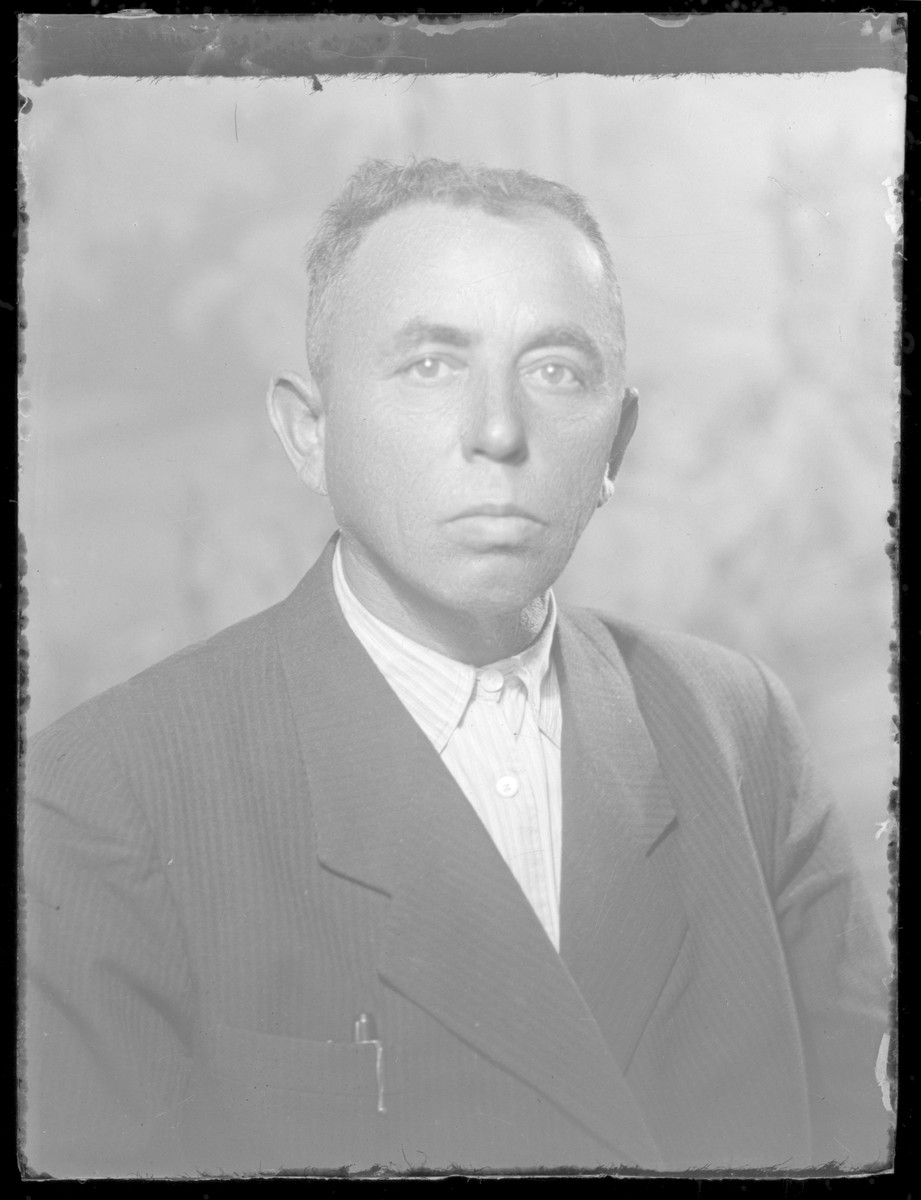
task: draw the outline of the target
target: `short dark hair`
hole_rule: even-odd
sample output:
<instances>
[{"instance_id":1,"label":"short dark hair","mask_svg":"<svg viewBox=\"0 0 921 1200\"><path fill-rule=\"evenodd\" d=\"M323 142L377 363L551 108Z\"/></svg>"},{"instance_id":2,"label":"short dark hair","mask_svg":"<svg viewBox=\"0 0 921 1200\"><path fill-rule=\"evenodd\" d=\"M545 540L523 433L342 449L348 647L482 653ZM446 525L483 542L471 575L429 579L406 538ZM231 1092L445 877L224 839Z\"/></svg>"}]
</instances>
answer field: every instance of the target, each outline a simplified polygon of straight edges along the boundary
<instances>
[{"instance_id":1,"label":"short dark hair","mask_svg":"<svg viewBox=\"0 0 921 1200\"><path fill-rule=\"evenodd\" d=\"M611 298L614 324L612 340L620 357L624 353L625 335L619 285L605 240L584 199L570 188L519 169L498 168L427 158L400 165L381 159L368 159L355 171L336 200L327 208L309 245L306 260L309 288L306 335L308 360L315 375L321 379L327 369L324 333L331 305L331 294L368 228L387 213L413 203L427 201L459 207L475 207L490 214L512 218L524 216L538 208L552 212L569 221L586 236L600 255Z\"/></svg>"}]
</instances>

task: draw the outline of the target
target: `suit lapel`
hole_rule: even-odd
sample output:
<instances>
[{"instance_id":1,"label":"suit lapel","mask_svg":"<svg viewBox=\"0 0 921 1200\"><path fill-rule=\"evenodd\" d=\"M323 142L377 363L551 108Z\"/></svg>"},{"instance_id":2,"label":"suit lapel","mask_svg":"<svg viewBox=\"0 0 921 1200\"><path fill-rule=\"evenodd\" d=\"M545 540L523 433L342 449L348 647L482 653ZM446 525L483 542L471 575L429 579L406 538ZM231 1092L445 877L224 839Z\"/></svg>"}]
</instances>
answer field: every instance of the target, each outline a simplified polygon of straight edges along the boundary
<instances>
[{"instance_id":1,"label":"suit lapel","mask_svg":"<svg viewBox=\"0 0 921 1200\"><path fill-rule=\"evenodd\" d=\"M329 869L390 895L392 902L378 966L383 979L468 1044L552 1101L612 1148L621 1162L655 1166L660 1157L621 1071L586 1001L487 833L445 766L345 623L332 589L331 546L278 614L277 633L309 784L320 860Z\"/></svg>"},{"instance_id":2,"label":"suit lapel","mask_svg":"<svg viewBox=\"0 0 921 1200\"><path fill-rule=\"evenodd\" d=\"M676 811L660 769L657 755L636 702L628 673L610 634L595 622L602 636L596 645L571 618L561 617L559 633L563 719L563 824L561 894L561 954L598 1022L618 1064L626 1070L688 928L678 886Z\"/></svg>"}]
</instances>

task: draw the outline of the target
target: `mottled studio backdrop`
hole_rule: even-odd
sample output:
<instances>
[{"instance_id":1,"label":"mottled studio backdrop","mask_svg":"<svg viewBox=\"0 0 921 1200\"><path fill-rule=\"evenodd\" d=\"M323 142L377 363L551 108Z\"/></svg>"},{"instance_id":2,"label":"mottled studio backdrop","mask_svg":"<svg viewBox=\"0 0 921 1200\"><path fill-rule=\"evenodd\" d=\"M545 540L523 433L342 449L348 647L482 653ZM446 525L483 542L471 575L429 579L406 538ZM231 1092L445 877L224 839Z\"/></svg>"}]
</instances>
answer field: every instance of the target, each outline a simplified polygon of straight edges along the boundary
<instances>
[{"instance_id":1,"label":"mottled studio backdrop","mask_svg":"<svg viewBox=\"0 0 921 1200\"><path fill-rule=\"evenodd\" d=\"M894 770L889 682L892 586L886 552L896 414L893 185L900 170L905 78L880 69L829 75L623 78L507 76L328 79L317 92L310 81L62 79L24 88L34 104L20 126L29 218L25 281L27 319L21 499L29 572L30 733L100 690L284 596L319 552L333 527L328 507L298 484L264 418L263 396L274 369L303 369L304 245L317 216L361 158L432 154L518 166L559 179L588 196L608 237L623 285L628 325L629 379L641 392L641 422L612 503L595 517L558 589L563 598L714 639L763 657L789 685L848 820L881 922L887 921L886 804Z\"/></svg>"}]
</instances>

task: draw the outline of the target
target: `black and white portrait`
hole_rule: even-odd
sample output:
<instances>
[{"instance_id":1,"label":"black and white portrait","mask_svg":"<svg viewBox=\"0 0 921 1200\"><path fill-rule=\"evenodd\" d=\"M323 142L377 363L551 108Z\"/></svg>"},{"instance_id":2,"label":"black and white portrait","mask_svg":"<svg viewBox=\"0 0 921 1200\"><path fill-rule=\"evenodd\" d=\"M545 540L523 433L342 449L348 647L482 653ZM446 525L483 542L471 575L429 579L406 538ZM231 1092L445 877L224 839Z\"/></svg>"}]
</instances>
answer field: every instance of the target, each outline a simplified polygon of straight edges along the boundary
<instances>
[{"instance_id":1,"label":"black and white portrait","mask_svg":"<svg viewBox=\"0 0 921 1200\"><path fill-rule=\"evenodd\" d=\"M21 1144L26 1172L60 1178L362 1172L883 1171L891 1162L890 795L895 781L891 529L898 393L898 256L905 78L897 57L856 69L632 70L625 45L608 73L507 65L455 72L334 66L314 72L58 73L24 81L20 139L24 205L21 499L26 608ZM872 18L853 37L895 48L892 18Z\"/></svg>"}]
</instances>

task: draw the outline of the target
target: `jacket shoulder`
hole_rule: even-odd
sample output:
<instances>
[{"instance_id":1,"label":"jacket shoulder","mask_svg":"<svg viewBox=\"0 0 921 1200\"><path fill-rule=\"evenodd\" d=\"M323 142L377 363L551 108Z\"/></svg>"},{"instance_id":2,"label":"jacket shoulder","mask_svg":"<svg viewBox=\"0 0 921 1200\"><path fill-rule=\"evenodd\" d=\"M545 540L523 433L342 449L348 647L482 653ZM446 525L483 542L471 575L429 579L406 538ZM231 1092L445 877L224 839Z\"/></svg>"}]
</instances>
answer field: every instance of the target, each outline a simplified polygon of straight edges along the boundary
<instances>
[{"instance_id":1,"label":"jacket shoulder","mask_svg":"<svg viewBox=\"0 0 921 1200\"><path fill-rule=\"evenodd\" d=\"M826 809L828 797L814 777L807 739L791 697L775 675L759 660L692 635L658 631L589 611L577 619L586 634L614 648L630 681L640 711L677 794L684 795L689 774L706 772L707 784L695 793L710 805L720 805L726 821L743 814L767 878L772 878L775 834Z\"/></svg>"},{"instance_id":2,"label":"jacket shoulder","mask_svg":"<svg viewBox=\"0 0 921 1200\"><path fill-rule=\"evenodd\" d=\"M194 714L197 721L213 712L217 721L239 695L252 693L271 670L275 659L273 631L278 604L186 647L76 706L38 733L28 738L28 755L31 762L41 761L49 754L93 736L96 731L119 738L143 730L151 736L159 725L178 725Z\"/></svg>"},{"instance_id":3,"label":"jacket shoulder","mask_svg":"<svg viewBox=\"0 0 921 1200\"><path fill-rule=\"evenodd\" d=\"M583 635L591 639L603 654L621 659L631 677L639 675L652 686L667 687L682 682L703 699L738 698L741 692L763 702L766 684L771 688L776 680L762 662L748 655L691 634L660 629L620 619L594 609L567 609L566 614Z\"/></svg>"},{"instance_id":4,"label":"jacket shoulder","mask_svg":"<svg viewBox=\"0 0 921 1200\"><path fill-rule=\"evenodd\" d=\"M692 726L716 739L724 753L734 758L771 743L782 758L790 762L800 759L807 741L791 695L769 666L755 657L690 634L667 631L620 619L592 609L566 610L572 623L627 674L645 714L685 728Z\"/></svg>"}]
</instances>

